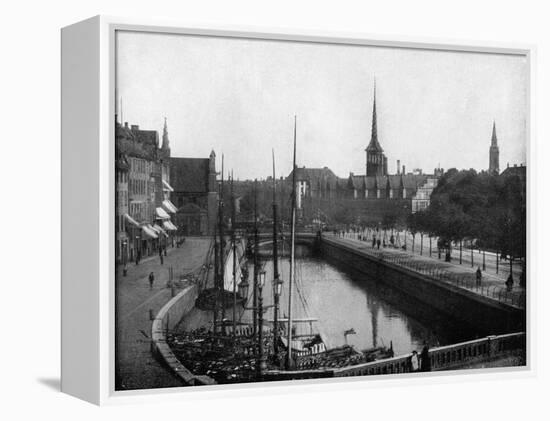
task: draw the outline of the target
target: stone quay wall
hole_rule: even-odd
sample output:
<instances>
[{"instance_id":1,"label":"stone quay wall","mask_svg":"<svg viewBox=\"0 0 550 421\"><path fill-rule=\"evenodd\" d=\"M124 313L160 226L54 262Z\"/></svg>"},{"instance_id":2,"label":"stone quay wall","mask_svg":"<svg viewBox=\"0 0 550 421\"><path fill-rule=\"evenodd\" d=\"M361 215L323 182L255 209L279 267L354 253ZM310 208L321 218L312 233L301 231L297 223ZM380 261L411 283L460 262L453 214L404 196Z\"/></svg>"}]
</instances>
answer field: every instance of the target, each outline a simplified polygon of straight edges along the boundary
<instances>
[{"instance_id":1,"label":"stone quay wall","mask_svg":"<svg viewBox=\"0 0 550 421\"><path fill-rule=\"evenodd\" d=\"M158 313L152 323L152 341L153 353L163 361L168 367L173 372L182 379L185 385L202 385L215 384L212 378L205 376L198 376L194 374L183 365L176 357L165 340L167 331L173 329L189 311L193 309L198 293L198 286L194 284L184 288L181 292L171 299Z\"/></svg>"},{"instance_id":2,"label":"stone quay wall","mask_svg":"<svg viewBox=\"0 0 550 421\"><path fill-rule=\"evenodd\" d=\"M346 267L368 277L398 290L461 322L473 327L484 335L495 335L525 331L525 310L508 305L499 302L471 291L442 282L398 265L378 259L350 245L340 243L329 238L322 237L320 244L320 251L325 259L342 267Z\"/></svg>"}]
</instances>

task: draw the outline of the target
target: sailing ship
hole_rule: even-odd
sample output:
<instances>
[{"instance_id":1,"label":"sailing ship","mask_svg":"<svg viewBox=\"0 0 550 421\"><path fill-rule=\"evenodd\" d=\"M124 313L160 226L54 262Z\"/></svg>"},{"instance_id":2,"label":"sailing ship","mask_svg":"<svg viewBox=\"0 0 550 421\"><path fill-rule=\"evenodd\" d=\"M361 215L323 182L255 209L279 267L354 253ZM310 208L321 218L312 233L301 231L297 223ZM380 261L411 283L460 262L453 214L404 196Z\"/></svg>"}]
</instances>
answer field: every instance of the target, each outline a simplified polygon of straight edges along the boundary
<instances>
[{"instance_id":1,"label":"sailing ship","mask_svg":"<svg viewBox=\"0 0 550 421\"><path fill-rule=\"evenodd\" d=\"M237 252L234 205L232 217L231 246L228 250L224 243L223 196L220 200L218 229L214 235L214 267L213 286L202 291L196 301L196 306L212 312L213 317L212 328L202 327L193 331L169 335L168 342L174 352L186 367L198 375L207 375L219 383L227 383L315 377L329 373L332 368L354 365L393 355L393 350L384 348L360 351L347 344L329 350L322 334L314 328L318 320L314 317L295 317L293 300L296 293L305 308L305 297L300 291L296 268L296 116L294 126L293 165L291 207L290 242L287 310L280 319L280 298L284 283L279 274L279 254L278 244L282 234L279 230L276 194L275 161L273 151L273 248L272 252L273 270L273 305L263 305L263 290L266 274L260 264L257 205L254 206L253 259L253 284L251 289L248 280L248 270L241 263L238 256L244 256L244 242L240 242L241 250ZM252 323L240 321L248 311L252 311ZM264 319L264 313L272 308L273 319ZM226 311L232 307L232 319L226 318ZM223 195L223 159L222 155L222 183L221 190ZM355 333L352 328L345 335Z\"/></svg>"}]
</instances>

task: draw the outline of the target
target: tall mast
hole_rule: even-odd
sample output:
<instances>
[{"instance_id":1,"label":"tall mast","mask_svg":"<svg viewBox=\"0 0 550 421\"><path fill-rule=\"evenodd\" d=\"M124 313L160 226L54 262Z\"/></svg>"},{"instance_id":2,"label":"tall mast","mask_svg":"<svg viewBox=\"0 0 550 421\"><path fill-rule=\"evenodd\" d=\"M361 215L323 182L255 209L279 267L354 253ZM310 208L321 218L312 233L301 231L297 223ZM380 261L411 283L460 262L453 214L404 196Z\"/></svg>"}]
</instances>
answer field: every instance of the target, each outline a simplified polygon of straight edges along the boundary
<instances>
[{"instance_id":1,"label":"tall mast","mask_svg":"<svg viewBox=\"0 0 550 421\"><path fill-rule=\"evenodd\" d=\"M224 204L223 200L224 178L224 156L222 153L221 181L220 189L219 210L219 236L220 240L219 259L219 271L218 296L218 306L221 306L221 316L220 320L222 328L222 332L225 333L224 319L225 319L224 277L225 273L224 255L225 250L224 243L223 218L224 218L223 213Z\"/></svg>"},{"instance_id":2,"label":"tall mast","mask_svg":"<svg viewBox=\"0 0 550 421\"><path fill-rule=\"evenodd\" d=\"M295 263L294 259L295 249L295 229L296 207L296 117L295 115L294 134L293 161L291 209L291 245L290 264L288 304L288 326L287 331L288 339L287 365L287 369L291 369L293 364L292 363L292 289L294 278L294 267Z\"/></svg>"},{"instance_id":3,"label":"tall mast","mask_svg":"<svg viewBox=\"0 0 550 421\"><path fill-rule=\"evenodd\" d=\"M257 220L257 179L255 179L254 184L254 246L253 269L254 270L253 277L253 328L254 338L257 334L257 307L258 305L257 300L257 296L259 268L258 256L259 250L259 242Z\"/></svg>"},{"instance_id":4,"label":"tall mast","mask_svg":"<svg viewBox=\"0 0 550 421\"><path fill-rule=\"evenodd\" d=\"M231 171L231 197L232 209L231 224L232 230L231 234L233 258L232 276L233 282L233 312L232 316L233 324L233 338L236 334L236 276L236 240L235 225L236 211L235 207L234 186L233 184L234 180L233 171Z\"/></svg>"},{"instance_id":5,"label":"tall mast","mask_svg":"<svg viewBox=\"0 0 550 421\"><path fill-rule=\"evenodd\" d=\"M219 257L219 246L217 240L217 231L218 230L214 229L214 272L213 276L214 286L214 294L215 302L214 300L213 323L213 332L217 334L218 324L218 295L219 273L219 263L218 265Z\"/></svg>"},{"instance_id":6,"label":"tall mast","mask_svg":"<svg viewBox=\"0 0 550 421\"><path fill-rule=\"evenodd\" d=\"M277 287L279 282L278 259L277 228L278 230L277 217L276 186L274 150L272 148L273 174L273 250L273 282L274 304L274 313L273 336L274 334L273 344L275 360L278 360L278 323L279 301L279 296L277 291Z\"/></svg>"}]
</instances>

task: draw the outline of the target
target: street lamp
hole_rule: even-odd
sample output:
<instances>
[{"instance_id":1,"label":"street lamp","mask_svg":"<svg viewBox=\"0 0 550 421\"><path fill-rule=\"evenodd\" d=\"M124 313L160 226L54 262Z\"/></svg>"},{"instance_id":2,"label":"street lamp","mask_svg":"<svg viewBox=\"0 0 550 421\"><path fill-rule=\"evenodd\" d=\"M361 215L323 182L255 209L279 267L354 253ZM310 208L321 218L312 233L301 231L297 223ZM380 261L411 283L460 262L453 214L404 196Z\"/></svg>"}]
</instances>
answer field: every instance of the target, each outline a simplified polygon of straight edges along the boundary
<instances>
[{"instance_id":1,"label":"street lamp","mask_svg":"<svg viewBox=\"0 0 550 421\"><path fill-rule=\"evenodd\" d=\"M238 285L238 292L239 296L243 299L243 306L246 302L248 297L249 288L249 284L246 279L246 278L243 277Z\"/></svg>"},{"instance_id":2,"label":"street lamp","mask_svg":"<svg viewBox=\"0 0 550 421\"><path fill-rule=\"evenodd\" d=\"M277 297L280 297L282 290L283 281L279 279L278 279L273 283L273 287L274 293Z\"/></svg>"},{"instance_id":3,"label":"street lamp","mask_svg":"<svg viewBox=\"0 0 550 421\"><path fill-rule=\"evenodd\" d=\"M259 274L259 285L258 285L260 289L261 290L265 284L266 273L265 271L261 271Z\"/></svg>"}]
</instances>

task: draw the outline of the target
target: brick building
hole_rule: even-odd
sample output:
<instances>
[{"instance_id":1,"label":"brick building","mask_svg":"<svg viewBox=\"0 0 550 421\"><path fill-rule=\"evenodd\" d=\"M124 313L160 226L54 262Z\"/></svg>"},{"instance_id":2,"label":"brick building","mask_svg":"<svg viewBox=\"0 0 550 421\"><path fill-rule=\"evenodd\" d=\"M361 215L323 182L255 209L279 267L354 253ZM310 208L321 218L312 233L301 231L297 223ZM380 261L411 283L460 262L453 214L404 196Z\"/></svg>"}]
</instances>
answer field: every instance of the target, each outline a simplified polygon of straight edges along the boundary
<instances>
[{"instance_id":1,"label":"brick building","mask_svg":"<svg viewBox=\"0 0 550 421\"><path fill-rule=\"evenodd\" d=\"M330 168L296 168L296 188L298 215L308 220L321 212L329 218L337 220L344 214L347 221L351 220L365 224L377 224L392 221L404 221L409 213L424 209L429 205L429 198L443 172L440 168L435 169L433 174L423 174L420 169L406 174L405 166L401 167L397 160L397 174L388 174L387 158L379 141L377 128L376 89L375 85L373 104L371 132L370 142L366 148L365 175L356 175L352 173L346 178L337 177ZM286 181L291 182L293 174L291 172Z\"/></svg>"},{"instance_id":2,"label":"brick building","mask_svg":"<svg viewBox=\"0 0 550 421\"><path fill-rule=\"evenodd\" d=\"M216 179L215 154L213 150L208 158L189 158L179 157L170 159L170 174L173 190L171 197L177 209L175 216L175 224L181 227L181 235L203 235L212 234L216 226L218 199L218 187Z\"/></svg>"}]
</instances>

